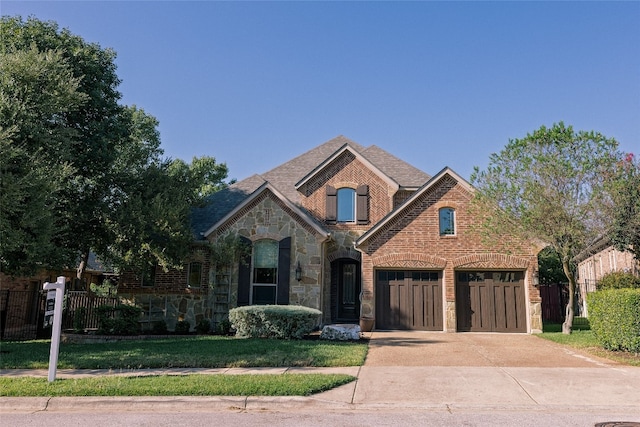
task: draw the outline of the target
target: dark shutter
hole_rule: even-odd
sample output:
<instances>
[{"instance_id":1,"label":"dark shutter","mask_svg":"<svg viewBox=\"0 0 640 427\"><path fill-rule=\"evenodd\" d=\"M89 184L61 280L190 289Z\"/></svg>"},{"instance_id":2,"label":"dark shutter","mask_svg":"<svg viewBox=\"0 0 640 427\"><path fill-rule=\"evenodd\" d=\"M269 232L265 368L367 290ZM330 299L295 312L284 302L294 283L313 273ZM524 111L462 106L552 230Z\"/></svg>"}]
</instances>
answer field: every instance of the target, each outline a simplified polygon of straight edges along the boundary
<instances>
[{"instance_id":1,"label":"dark shutter","mask_svg":"<svg viewBox=\"0 0 640 427\"><path fill-rule=\"evenodd\" d=\"M326 220L329 222L336 222L337 218L337 191L334 187L327 185L326 188Z\"/></svg>"},{"instance_id":2,"label":"dark shutter","mask_svg":"<svg viewBox=\"0 0 640 427\"><path fill-rule=\"evenodd\" d=\"M356 209L357 220L358 224L367 224L369 221L368 196L369 192L368 185L361 185L357 187L356 194L357 194Z\"/></svg>"},{"instance_id":3,"label":"dark shutter","mask_svg":"<svg viewBox=\"0 0 640 427\"><path fill-rule=\"evenodd\" d=\"M278 266L277 304L282 305L289 305L289 291L291 248L291 237L283 238L279 243Z\"/></svg>"},{"instance_id":4,"label":"dark shutter","mask_svg":"<svg viewBox=\"0 0 640 427\"><path fill-rule=\"evenodd\" d=\"M251 269L251 251L247 251L246 255L242 257L239 262L238 287L237 306L244 306L249 305L250 298ZM240 236L240 240L243 245L247 245L250 249L251 245L251 240L243 236Z\"/></svg>"}]
</instances>

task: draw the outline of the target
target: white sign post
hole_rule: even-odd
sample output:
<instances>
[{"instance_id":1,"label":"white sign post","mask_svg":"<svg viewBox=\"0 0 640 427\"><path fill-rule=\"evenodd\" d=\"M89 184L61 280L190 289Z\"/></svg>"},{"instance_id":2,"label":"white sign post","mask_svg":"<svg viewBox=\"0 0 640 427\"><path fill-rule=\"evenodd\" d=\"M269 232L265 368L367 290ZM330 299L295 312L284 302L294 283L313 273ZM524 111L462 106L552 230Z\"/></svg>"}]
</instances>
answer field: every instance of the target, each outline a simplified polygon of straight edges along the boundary
<instances>
[{"instance_id":1,"label":"white sign post","mask_svg":"<svg viewBox=\"0 0 640 427\"><path fill-rule=\"evenodd\" d=\"M65 276L59 276L56 283L45 282L42 289L50 291L55 290L55 301L53 309L53 323L51 343L50 353L49 368L48 381L53 382L56 377L57 366L59 351L59 346L61 331L62 313L65 284ZM46 307L45 318L50 311L50 307Z\"/></svg>"}]
</instances>

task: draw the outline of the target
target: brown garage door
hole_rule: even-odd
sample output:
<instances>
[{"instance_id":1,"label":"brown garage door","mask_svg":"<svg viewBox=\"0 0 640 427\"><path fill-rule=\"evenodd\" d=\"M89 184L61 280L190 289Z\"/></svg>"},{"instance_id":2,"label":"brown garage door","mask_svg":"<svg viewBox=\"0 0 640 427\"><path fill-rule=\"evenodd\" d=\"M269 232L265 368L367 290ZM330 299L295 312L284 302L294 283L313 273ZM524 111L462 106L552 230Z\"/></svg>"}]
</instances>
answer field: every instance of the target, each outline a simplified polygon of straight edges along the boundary
<instances>
[{"instance_id":1,"label":"brown garage door","mask_svg":"<svg viewBox=\"0 0 640 427\"><path fill-rule=\"evenodd\" d=\"M381 329L443 330L442 296L442 273L438 271L404 271L382 270L376 272L376 328Z\"/></svg>"},{"instance_id":2,"label":"brown garage door","mask_svg":"<svg viewBox=\"0 0 640 427\"><path fill-rule=\"evenodd\" d=\"M475 332L526 332L526 316L523 272L515 271L471 271L467 272L456 272L456 302L457 330Z\"/></svg>"}]
</instances>

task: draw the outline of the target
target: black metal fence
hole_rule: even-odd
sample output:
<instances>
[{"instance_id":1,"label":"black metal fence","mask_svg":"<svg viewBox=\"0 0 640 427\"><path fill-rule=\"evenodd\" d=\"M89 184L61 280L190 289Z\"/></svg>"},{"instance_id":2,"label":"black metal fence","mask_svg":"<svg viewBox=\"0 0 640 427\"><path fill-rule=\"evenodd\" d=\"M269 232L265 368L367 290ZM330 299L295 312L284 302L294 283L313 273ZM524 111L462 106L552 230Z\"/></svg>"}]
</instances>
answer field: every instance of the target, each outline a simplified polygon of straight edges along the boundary
<instances>
[{"instance_id":1,"label":"black metal fence","mask_svg":"<svg viewBox=\"0 0 640 427\"><path fill-rule=\"evenodd\" d=\"M51 327L44 328L44 315L47 291L38 290L32 291L18 290L0 290L0 340L25 340L51 337ZM65 296L62 324L62 330L72 330L79 327L85 330L98 329L97 307L104 305L116 306L119 302L118 297L98 297L86 291L66 291Z\"/></svg>"},{"instance_id":2,"label":"black metal fence","mask_svg":"<svg viewBox=\"0 0 640 427\"><path fill-rule=\"evenodd\" d=\"M0 338L4 340L16 340L33 339L46 336L46 332L42 326L44 313L44 305L46 297L46 293L39 290L35 291L19 290L0 290Z\"/></svg>"}]
</instances>

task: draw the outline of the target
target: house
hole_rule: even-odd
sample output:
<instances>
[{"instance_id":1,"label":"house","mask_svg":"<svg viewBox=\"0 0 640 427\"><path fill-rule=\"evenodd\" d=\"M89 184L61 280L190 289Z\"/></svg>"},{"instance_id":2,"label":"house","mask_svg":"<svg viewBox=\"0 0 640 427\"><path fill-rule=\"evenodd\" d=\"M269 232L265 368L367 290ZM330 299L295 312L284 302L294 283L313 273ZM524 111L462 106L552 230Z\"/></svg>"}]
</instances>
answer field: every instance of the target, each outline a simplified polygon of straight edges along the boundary
<instances>
[{"instance_id":1,"label":"house","mask_svg":"<svg viewBox=\"0 0 640 427\"><path fill-rule=\"evenodd\" d=\"M230 308L250 304L298 304L322 310L322 323L357 323L360 317L374 318L376 329L404 329L454 332L458 331L535 332L541 330L541 303L537 282L537 254L540 247L512 236L508 231L487 241L476 228L487 213L474 213L470 206L474 191L470 184L448 167L431 176L376 146L365 147L342 136L338 136L263 174L251 176L213 195L208 206L193 213L193 227L197 237L191 258L183 270L164 273L157 269L154 278L145 282L135 277L120 277L119 294L142 306L149 322L164 316L170 329L174 320L189 320L192 326L203 319L223 320ZM217 265L208 248L231 234L252 248L247 259L227 265Z\"/></svg>"},{"instance_id":2,"label":"house","mask_svg":"<svg viewBox=\"0 0 640 427\"><path fill-rule=\"evenodd\" d=\"M586 298L587 293L596 291L596 283L604 276L613 272L625 272L640 276L640 265L631 252L623 252L616 249L608 238L601 237L574 258L574 262L577 263L577 277L579 292L579 303L581 307L582 313L587 314Z\"/></svg>"}]
</instances>

